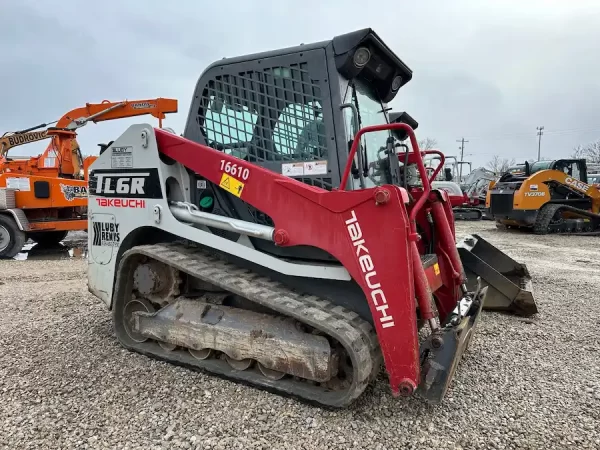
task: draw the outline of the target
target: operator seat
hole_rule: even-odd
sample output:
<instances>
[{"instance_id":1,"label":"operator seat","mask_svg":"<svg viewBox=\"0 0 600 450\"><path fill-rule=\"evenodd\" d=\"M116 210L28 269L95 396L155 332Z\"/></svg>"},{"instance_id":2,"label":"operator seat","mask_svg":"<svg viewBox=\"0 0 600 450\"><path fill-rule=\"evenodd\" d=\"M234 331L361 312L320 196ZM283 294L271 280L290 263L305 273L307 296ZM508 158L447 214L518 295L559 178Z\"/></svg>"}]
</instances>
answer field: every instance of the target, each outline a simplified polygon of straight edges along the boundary
<instances>
[{"instance_id":1,"label":"operator seat","mask_svg":"<svg viewBox=\"0 0 600 450\"><path fill-rule=\"evenodd\" d=\"M111 141L107 144L103 144L101 143L97 145L100 147L100 151L99 154L102 155L114 142L115 141Z\"/></svg>"},{"instance_id":2,"label":"operator seat","mask_svg":"<svg viewBox=\"0 0 600 450\"><path fill-rule=\"evenodd\" d=\"M321 111L319 107L313 107L314 119L305 124L299 136L295 151L296 156L303 160L308 155L320 158L324 158L327 156L322 153L326 147L325 137L326 135L326 131L324 122L321 116Z\"/></svg>"}]
</instances>

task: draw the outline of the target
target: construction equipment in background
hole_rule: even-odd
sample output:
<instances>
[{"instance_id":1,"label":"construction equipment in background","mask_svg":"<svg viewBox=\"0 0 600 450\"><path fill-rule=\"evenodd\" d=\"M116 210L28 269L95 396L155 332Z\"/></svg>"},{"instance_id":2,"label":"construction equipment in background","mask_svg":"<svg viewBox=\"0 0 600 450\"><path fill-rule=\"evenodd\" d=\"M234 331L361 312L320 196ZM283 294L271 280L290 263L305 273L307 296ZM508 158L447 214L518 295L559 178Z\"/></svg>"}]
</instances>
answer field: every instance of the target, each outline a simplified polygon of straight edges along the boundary
<instances>
[{"instance_id":1,"label":"construction equipment in background","mask_svg":"<svg viewBox=\"0 0 600 450\"><path fill-rule=\"evenodd\" d=\"M498 178L494 172L484 168L483 166L471 171L461 184L461 188L469 200L469 204L482 212L482 219L492 220L487 213L486 204L486 197L491 183L496 181Z\"/></svg>"},{"instance_id":2,"label":"construction equipment in background","mask_svg":"<svg viewBox=\"0 0 600 450\"><path fill-rule=\"evenodd\" d=\"M459 254L482 245L470 236L461 249L456 247L451 208L443 191L431 189L414 132L406 123L388 122L386 105L412 77L412 71L369 29L338 36L332 40L214 62L198 79L183 136L143 124L129 127L90 167L88 289L112 310L116 336L126 349L330 407L345 407L357 399L385 365L393 395L418 395L432 402L441 401L470 339L491 286L484 278L471 290L477 278L465 279ZM399 162L414 160L423 181L420 189L405 190ZM521 299L514 300L513 282L498 294L505 303L491 307L520 313ZM110 163L124 146L131 149L132 158L119 169ZM476 274L480 264L495 264L478 251L470 262ZM420 344L418 330L427 324L431 331ZM407 138L412 145L404 151L394 143ZM533 298L526 315L536 311Z\"/></svg>"},{"instance_id":3,"label":"construction equipment in background","mask_svg":"<svg viewBox=\"0 0 600 450\"><path fill-rule=\"evenodd\" d=\"M483 212L482 208L478 207L479 200L470 198L463 188L454 180L459 180L458 171L458 166L463 163L471 166L471 162L459 162L455 156L440 156L441 152L436 150L426 156L430 156L426 159L428 165L427 169L433 173L436 169L432 165L433 161L438 161L438 166L444 169L438 171L435 180L432 180L431 184L434 189L440 189L447 192L454 216L455 220L480 220L483 216ZM446 161L450 159L453 161L448 168ZM412 171L416 176L416 171Z\"/></svg>"},{"instance_id":4,"label":"construction equipment in background","mask_svg":"<svg viewBox=\"0 0 600 450\"><path fill-rule=\"evenodd\" d=\"M506 171L503 173L498 174L501 176L505 174L506 173L511 174L516 176L520 176L525 175L526 171L526 166L530 163L526 162L525 164L519 164L512 166L508 167Z\"/></svg>"},{"instance_id":5,"label":"construction equipment in background","mask_svg":"<svg viewBox=\"0 0 600 450\"><path fill-rule=\"evenodd\" d=\"M90 123L149 114L159 119L160 128L166 113L177 113L177 100L162 98L157 99L114 102L104 101L98 104L89 104L66 113L53 126L40 131L33 131L48 125L44 124L18 132L6 133L0 139L0 258L12 258L21 250L27 239L46 245L56 244L65 238L69 231L87 230L87 173L89 165L95 160L96 156L83 157L76 139L76 130ZM15 147L46 139L52 140L42 155L35 157L9 157L8 152ZM111 163L116 167L127 164L131 156L128 148L123 148L120 157L115 153Z\"/></svg>"},{"instance_id":6,"label":"construction equipment in background","mask_svg":"<svg viewBox=\"0 0 600 450\"><path fill-rule=\"evenodd\" d=\"M526 163L523 176L507 172L494 184L489 193L487 205L492 216L500 228L509 227L532 229L535 234L561 233L598 233L600 226L600 190L595 186L588 183L586 159L558 159L560 160L538 161L531 164Z\"/></svg>"}]
</instances>

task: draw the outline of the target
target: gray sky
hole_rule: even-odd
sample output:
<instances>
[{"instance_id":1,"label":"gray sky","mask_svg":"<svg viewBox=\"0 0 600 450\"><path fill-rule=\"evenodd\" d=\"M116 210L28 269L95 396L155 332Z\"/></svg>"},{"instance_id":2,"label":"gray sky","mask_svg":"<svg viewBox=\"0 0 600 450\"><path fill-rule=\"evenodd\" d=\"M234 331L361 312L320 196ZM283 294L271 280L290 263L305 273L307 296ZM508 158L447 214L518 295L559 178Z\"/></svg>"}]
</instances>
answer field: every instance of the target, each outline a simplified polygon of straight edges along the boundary
<instances>
[{"instance_id":1,"label":"gray sky","mask_svg":"<svg viewBox=\"0 0 600 450\"><path fill-rule=\"evenodd\" d=\"M217 59L331 38L335 35L371 26L414 72L413 80L405 86L390 106L410 113L420 124L416 136L437 138L440 150L449 155L458 153L457 139L468 138L465 158L481 166L495 154L521 159L537 157L536 126L543 125L542 155L548 157L568 156L575 145L600 138L600 60L600 1L525 0L379 1L366 2L331 0L324 1L246 0L237 2L173 1L169 7L165 1L145 0L88 2L63 0L51 6L44 0L0 0L0 49L4 66L0 74L0 133L57 119L68 110L94 101L170 97L179 99L179 113L168 116L164 124L182 133L197 78L206 66ZM98 143L116 139L130 124L144 122L158 124L150 115L136 118L91 124L79 130L79 140L83 153L96 154ZM39 143L21 147L14 154L38 154L46 146Z\"/></svg>"}]
</instances>

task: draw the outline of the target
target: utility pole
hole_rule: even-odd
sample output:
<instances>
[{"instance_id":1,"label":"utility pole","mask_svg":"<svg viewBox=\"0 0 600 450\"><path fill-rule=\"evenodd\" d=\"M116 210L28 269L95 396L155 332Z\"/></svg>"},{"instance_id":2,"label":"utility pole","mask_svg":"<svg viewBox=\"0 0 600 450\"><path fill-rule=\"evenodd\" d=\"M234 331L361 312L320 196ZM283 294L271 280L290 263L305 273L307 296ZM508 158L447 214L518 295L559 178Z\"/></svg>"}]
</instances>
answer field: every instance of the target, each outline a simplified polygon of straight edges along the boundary
<instances>
[{"instance_id":1,"label":"utility pole","mask_svg":"<svg viewBox=\"0 0 600 450\"><path fill-rule=\"evenodd\" d=\"M536 127L538 138L538 151L537 160L539 161L541 158L541 138L543 134L544 126L539 126L541 127Z\"/></svg>"},{"instance_id":2,"label":"utility pole","mask_svg":"<svg viewBox=\"0 0 600 450\"><path fill-rule=\"evenodd\" d=\"M460 140L455 141L461 143L461 145L459 148L461 151L461 155L460 160L462 163L464 156L464 144L469 142L467 139L466 141L464 137ZM462 176L462 164L459 164L459 183L461 182Z\"/></svg>"}]
</instances>

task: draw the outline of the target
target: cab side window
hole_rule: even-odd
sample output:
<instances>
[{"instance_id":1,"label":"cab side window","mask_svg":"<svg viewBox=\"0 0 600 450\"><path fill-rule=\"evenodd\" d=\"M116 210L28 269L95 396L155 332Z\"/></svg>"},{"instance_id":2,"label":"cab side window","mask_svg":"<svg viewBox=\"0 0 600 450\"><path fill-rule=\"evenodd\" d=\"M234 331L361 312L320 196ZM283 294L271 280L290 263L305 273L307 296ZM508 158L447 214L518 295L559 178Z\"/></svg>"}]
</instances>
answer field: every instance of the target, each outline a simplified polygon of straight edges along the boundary
<instances>
[{"instance_id":1,"label":"cab side window","mask_svg":"<svg viewBox=\"0 0 600 450\"><path fill-rule=\"evenodd\" d=\"M273 140L277 153L281 155L281 159L290 159L307 161L326 158L326 131L322 116L322 110L319 101L302 104L290 104L283 109L273 130Z\"/></svg>"},{"instance_id":2,"label":"cab side window","mask_svg":"<svg viewBox=\"0 0 600 450\"><path fill-rule=\"evenodd\" d=\"M249 109L247 106L239 105L230 105L222 101L218 100L215 96L211 96L204 120L204 126L207 140L210 146L242 159L247 155L249 143L252 139L255 127L259 116L257 112Z\"/></svg>"}]
</instances>

